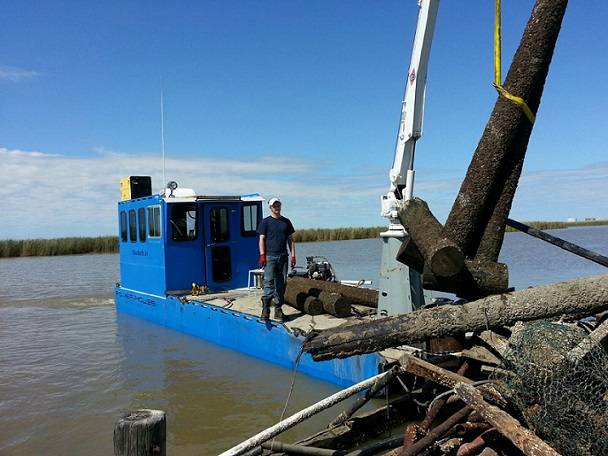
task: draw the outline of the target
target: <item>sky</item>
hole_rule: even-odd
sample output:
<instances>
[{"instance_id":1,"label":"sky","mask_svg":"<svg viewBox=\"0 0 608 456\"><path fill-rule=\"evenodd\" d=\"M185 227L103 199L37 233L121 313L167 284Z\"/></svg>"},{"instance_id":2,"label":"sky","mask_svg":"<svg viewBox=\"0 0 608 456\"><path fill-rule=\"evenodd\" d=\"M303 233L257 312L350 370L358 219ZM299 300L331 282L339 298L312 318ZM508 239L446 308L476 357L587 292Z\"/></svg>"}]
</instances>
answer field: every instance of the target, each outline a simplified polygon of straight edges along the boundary
<instances>
[{"instance_id":1,"label":"sky","mask_svg":"<svg viewBox=\"0 0 608 456\"><path fill-rule=\"evenodd\" d=\"M117 234L116 206L121 176L151 174L155 193L162 188L160 93L164 94L166 178L202 194L259 194L283 199L283 211L297 228L386 225L380 214L380 196L387 193L401 104L418 10L416 0L345 1L341 0L276 1L44 1L2 2L0 9L0 156L0 240ZM604 0L572 0L567 8L510 217L523 221L608 218L608 159L606 155L608 98L605 88L608 5ZM417 142L415 195L426 200L439 221L445 221L497 97L493 86L493 0L441 0L429 65L423 137ZM528 0L503 1L503 77L507 71L534 3Z\"/></svg>"}]
</instances>

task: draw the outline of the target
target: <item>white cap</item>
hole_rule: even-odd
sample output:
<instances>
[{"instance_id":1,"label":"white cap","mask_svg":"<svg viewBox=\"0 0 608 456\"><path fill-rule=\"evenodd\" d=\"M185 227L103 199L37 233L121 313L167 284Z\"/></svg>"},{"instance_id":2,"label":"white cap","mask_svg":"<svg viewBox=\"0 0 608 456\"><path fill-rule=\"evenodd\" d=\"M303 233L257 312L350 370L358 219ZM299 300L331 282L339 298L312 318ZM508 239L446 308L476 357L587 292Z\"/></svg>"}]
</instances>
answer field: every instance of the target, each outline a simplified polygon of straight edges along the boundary
<instances>
[{"instance_id":1,"label":"white cap","mask_svg":"<svg viewBox=\"0 0 608 456\"><path fill-rule=\"evenodd\" d=\"M281 203L280 199L277 197L273 197L268 201L268 205L271 206L276 202Z\"/></svg>"}]
</instances>

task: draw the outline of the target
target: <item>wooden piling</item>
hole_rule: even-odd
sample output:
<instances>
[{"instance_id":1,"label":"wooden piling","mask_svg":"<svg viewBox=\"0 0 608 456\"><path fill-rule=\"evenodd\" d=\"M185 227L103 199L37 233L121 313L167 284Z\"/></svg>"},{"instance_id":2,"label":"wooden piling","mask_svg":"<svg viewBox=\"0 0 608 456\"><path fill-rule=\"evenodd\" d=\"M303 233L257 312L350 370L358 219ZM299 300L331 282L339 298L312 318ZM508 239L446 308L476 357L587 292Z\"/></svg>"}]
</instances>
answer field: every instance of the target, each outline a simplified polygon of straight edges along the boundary
<instances>
[{"instance_id":1,"label":"wooden piling","mask_svg":"<svg viewBox=\"0 0 608 456\"><path fill-rule=\"evenodd\" d=\"M305 291L297 289L292 286L287 286L285 293L285 303L304 313L311 315L318 315L323 313L323 305L321 301L315 297L308 294L306 289Z\"/></svg>"},{"instance_id":2,"label":"wooden piling","mask_svg":"<svg viewBox=\"0 0 608 456\"><path fill-rule=\"evenodd\" d=\"M114 449L114 456L166 456L166 416L164 411L145 409L125 413L116 423L114 427L113 439Z\"/></svg>"},{"instance_id":3,"label":"wooden piling","mask_svg":"<svg viewBox=\"0 0 608 456\"><path fill-rule=\"evenodd\" d=\"M324 311L328 313L337 317L342 318L349 316L351 313L351 306L349 301L340 294L327 291L321 291L318 296L318 298L322 303Z\"/></svg>"},{"instance_id":4,"label":"wooden piling","mask_svg":"<svg viewBox=\"0 0 608 456\"><path fill-rule=\"evenodd\" d=\"M443 227L431 212L426 202L419 198L412 198L404 203L398 212L399 219L418 248L424 259L424 263L432 273L441 277L451 277L457 275L464 267L464 255L457 244L446 236Z\"/></svg>"},{"instance_id":5,"label":"wooden piling","mask_svg":"<svg viewBox=\"0 0 608 456\"><path fill-rule=\"evenodd\" d=\"M334 293L339 293L353 304L357 304L372 307L377 307L378 297L378 291L363 287L357 287L331 282L300 277L290 277L287 282L287 290L293 289L296 292L304 291L308 295L311 288L317 289Z\"/></svg>"},{"instance_id":6,"label":"wooden piling","mask_svg":"<svg viewBox=\"0 0 608 456\"><path fill-rule=\"evenodd\" d=\"M519 106L504 97L499 96L478 145L444 228L448 237L455 241L467 258L475 258L487 261L496 261L502 244L505 225L518 182L533 126ZM509 92L524 99L533 113L538 111L545 82L568 0L537 0L503 85Z\"/></svg>"}]
</instances>

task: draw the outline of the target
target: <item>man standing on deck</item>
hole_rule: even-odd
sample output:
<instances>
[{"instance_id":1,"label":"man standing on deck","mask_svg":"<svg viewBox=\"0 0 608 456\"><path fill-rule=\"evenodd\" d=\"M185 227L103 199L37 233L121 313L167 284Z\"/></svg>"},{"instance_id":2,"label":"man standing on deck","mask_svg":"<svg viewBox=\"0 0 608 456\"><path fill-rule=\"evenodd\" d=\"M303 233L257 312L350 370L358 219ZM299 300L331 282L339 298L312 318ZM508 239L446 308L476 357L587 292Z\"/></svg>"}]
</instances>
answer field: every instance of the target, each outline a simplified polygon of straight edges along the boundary
<instances>
[{"instance_id":1,"label":"man standing on deck","mask_svg":"<svg viewBox=\"0 0 608 456\"><path fill-rule=\"evenodd\" d=\"M281 215L281 201L276 196L269 200L271 215L263 219L257 230L259 237L259 266L264 269L261 319L268 320L270 316L270 307L273 296L275 300L274 318L280 321L285 320L281 307L284 303L285 284L287 275L288 247L290 256L290 264L292 268L296 265L295 246L292 236L295 231L290 220Z\"/></svg>"}]
</instances>

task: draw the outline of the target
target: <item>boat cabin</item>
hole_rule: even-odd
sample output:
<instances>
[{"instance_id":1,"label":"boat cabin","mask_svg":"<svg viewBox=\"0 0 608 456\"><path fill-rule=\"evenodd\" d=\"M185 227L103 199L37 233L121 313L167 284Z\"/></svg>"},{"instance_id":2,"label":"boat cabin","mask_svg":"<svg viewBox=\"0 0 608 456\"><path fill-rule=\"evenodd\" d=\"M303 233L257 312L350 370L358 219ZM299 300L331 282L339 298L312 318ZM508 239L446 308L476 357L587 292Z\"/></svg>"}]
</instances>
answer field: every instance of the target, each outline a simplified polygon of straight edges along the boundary
<instances>
[{"instance_id":1,"label":"boat cabin","mask_svg":"<svg viewBox=\"0 0 608 456\"><path fill-rule=\"evenodd\" d=\"M161 296L189 292L195 284L211 291L221 291L248 286L249 271L257 268L258 254L258 237L256 231L262 216L262 199L259 194L236 196L202 196L193 194L186 196L174 196L172 191L169 196L152 195L123 200L118 203L120 255L120 281L123 288Z\"/></svg>"}]
</instances>

